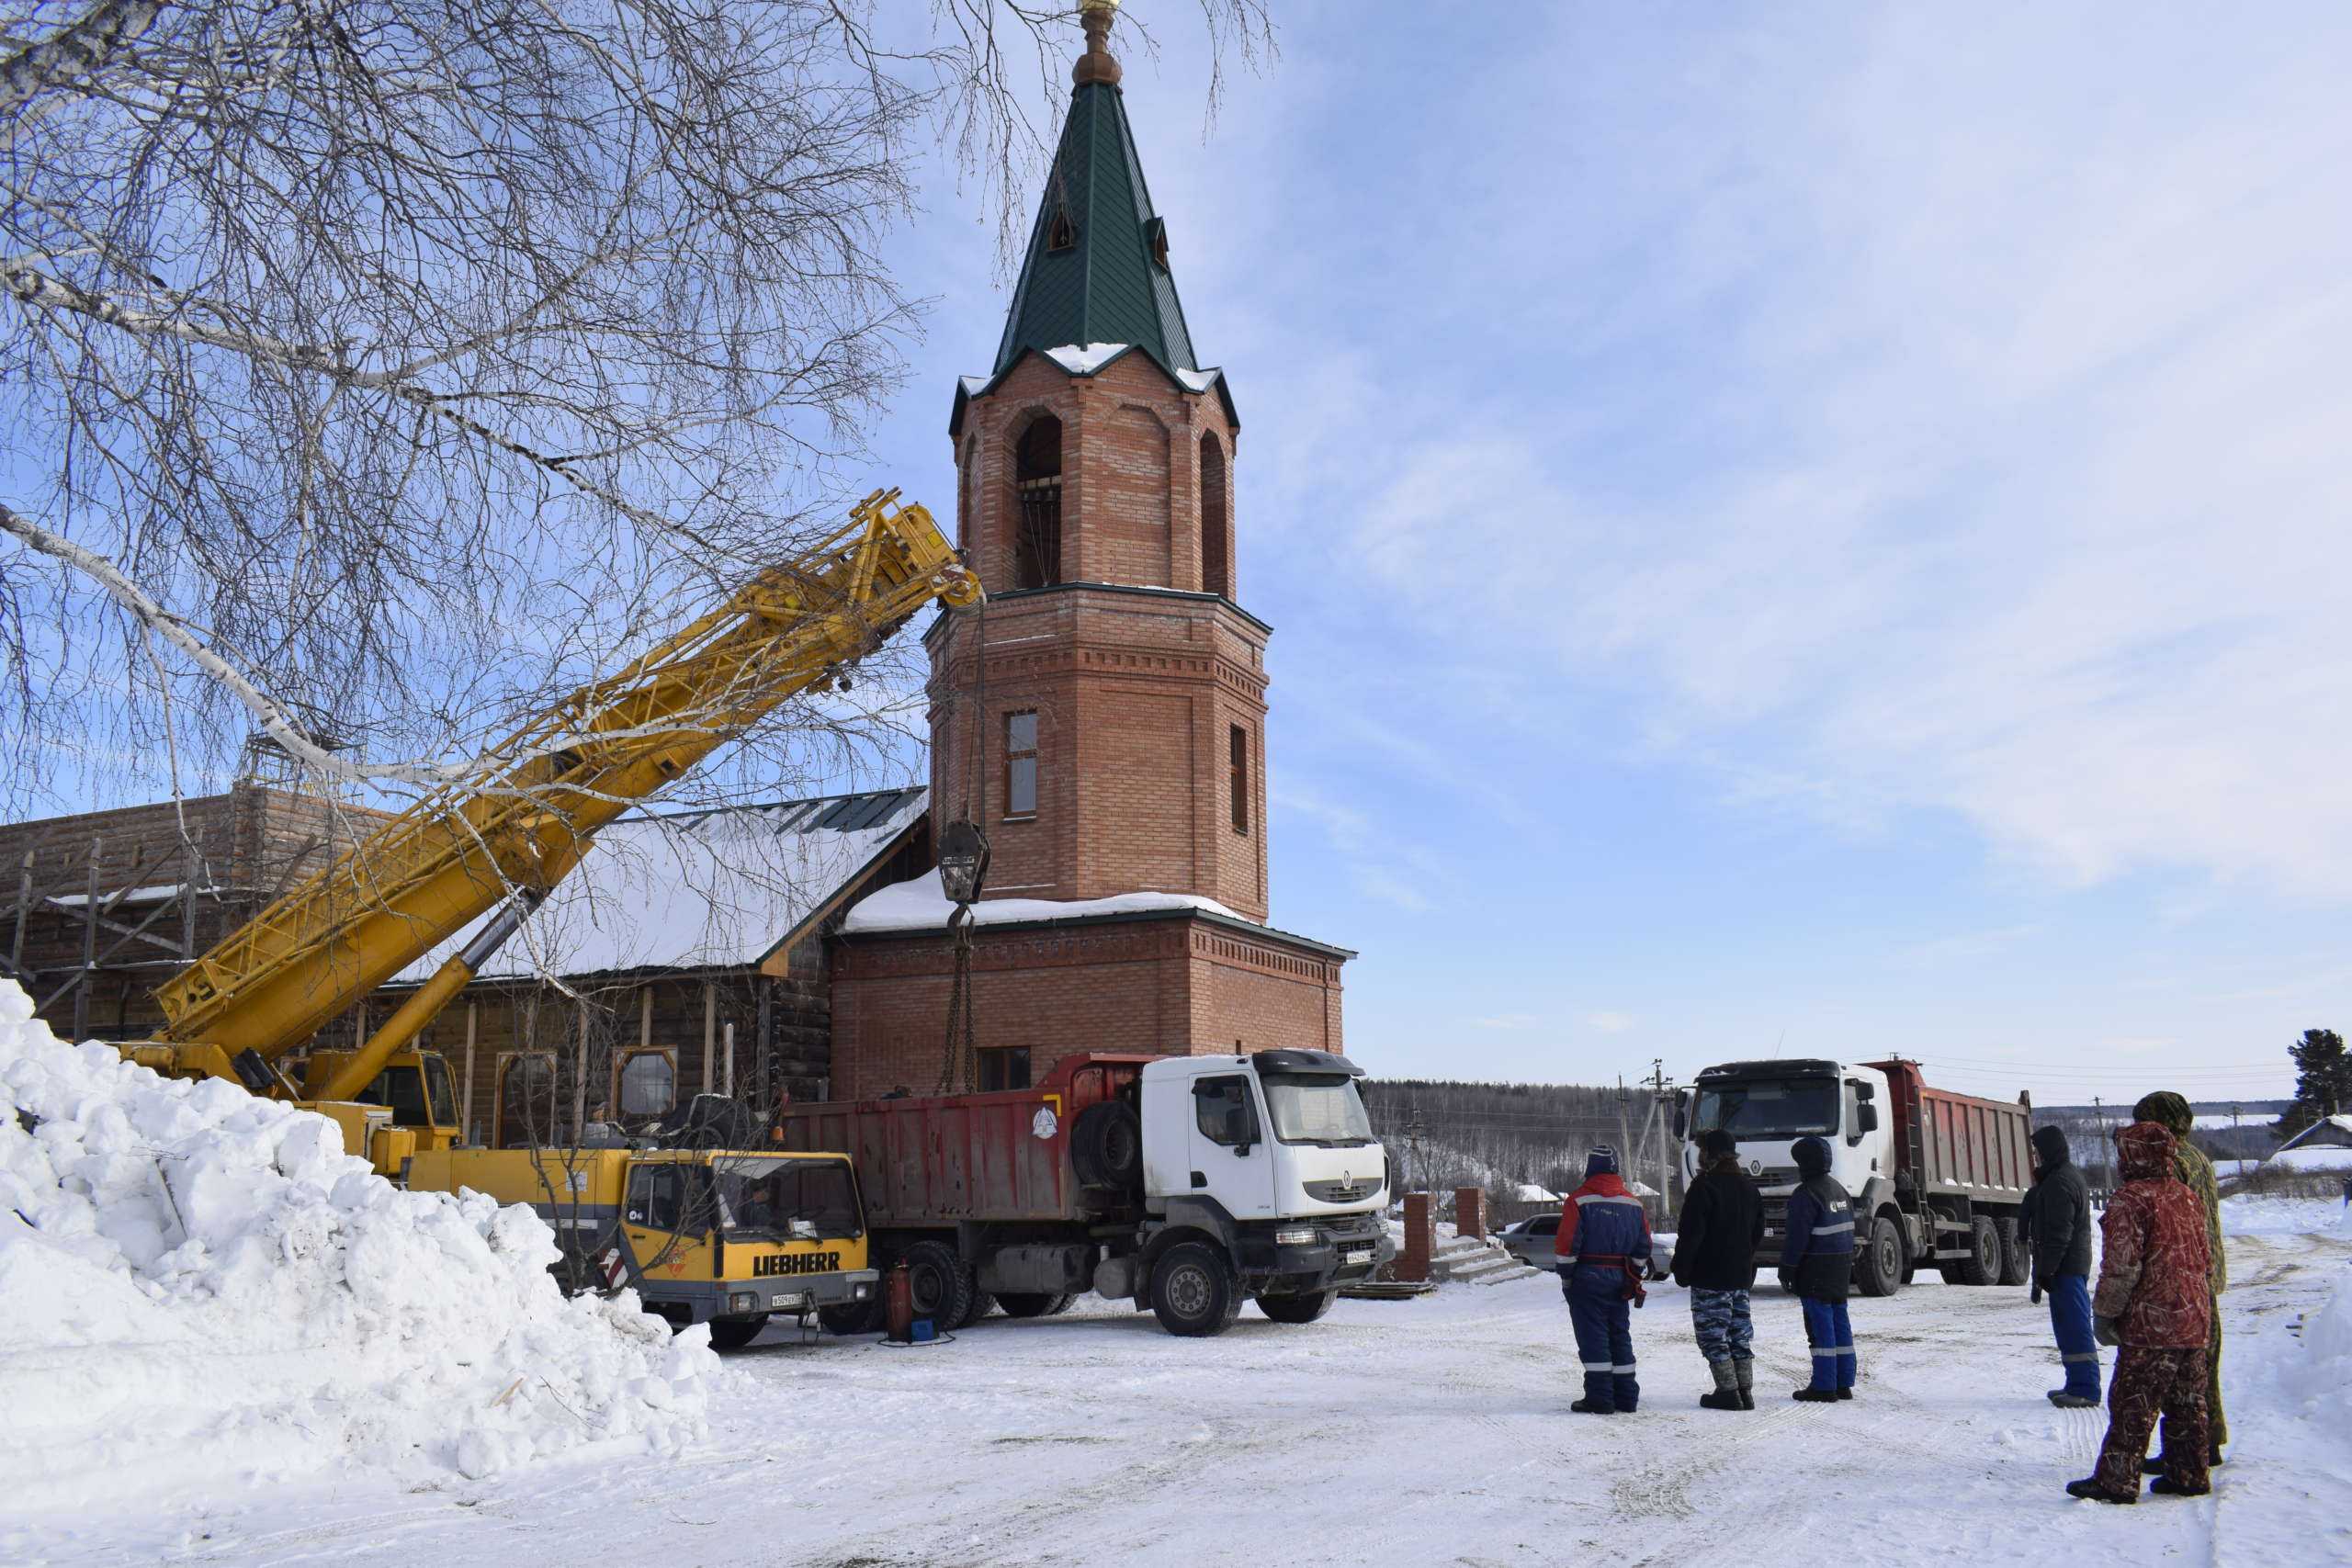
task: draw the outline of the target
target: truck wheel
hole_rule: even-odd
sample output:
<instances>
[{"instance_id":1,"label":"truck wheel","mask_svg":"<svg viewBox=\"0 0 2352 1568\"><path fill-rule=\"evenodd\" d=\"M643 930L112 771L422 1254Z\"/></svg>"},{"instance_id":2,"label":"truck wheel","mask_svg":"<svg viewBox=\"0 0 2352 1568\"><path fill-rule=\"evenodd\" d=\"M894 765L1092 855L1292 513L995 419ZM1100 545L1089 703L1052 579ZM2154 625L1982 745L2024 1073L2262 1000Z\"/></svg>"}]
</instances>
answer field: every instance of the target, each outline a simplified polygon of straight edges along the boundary
<instances>
[{"instance_id":1,"label":"truck wheel","mask_svg":"<svg viewBox=\"0 0 2352 1568\"><path fill-rule=\"evenodd\" d=\"M1000 1298L990 1293L978 1290L976 1280L969 1293L969 1302L963 1319L956 1326L964 1326L986 1317L998 1306Z\"/></svg>"},{"instance_id":2,"label":"truck wheel","mask_svg":"<svg viewBox=\"0 0 2352 1568\"><path fill-rule=\"evenodd\" d=\"M1264 1316L1278 1323L1298 1325L1313 1323L1326 1314L1337 1297L1336 1289L1321 1292L1283 1295L1261 1294L1256 1300Z\"/></svg>"},{"instance_id":3,"label":"truck wheel","mask_svg":"<svg viewBox=\"0 0 2352 1568\"><path fill-rule=\"evenodd\" d=\"M767 1325L770 1314L763 1314L749 1319L733 1318L710 1320L709 1325L713 1348L720 1349L736 1349L750 1345Z\"/></svg>"},{"instance_id":4,"label":"truck wheel","mask_svg":"<svg viewBox=\"0 0 2352 1568\"><path fill-rule=\"evenodd\" d=\"M1065 1310L1073 1298L1065 1294L1022 1292L1006 1292L998 1294L996 1301L1010 1318L1031 1318L1052 1315Z\"/></svg>"},{"instance_id":5,"label":"truck wheel","mask_svg":"<svg viewBox=\"0 0 2352 1568\"><path fill-rule=\"evenodd\" d=\"M2028 1283L2030 1270L2030 1257L2020 1223L2016 1218L2007 1218L1998 1223L2004 1259L1999 1282L2008 1287Z\"/></svg>"},{"instance_id":6,"label":"truck wheel","mask_svg":"<svg viewBox=\"0 0 2352 1568\"><path fill-rule=\"evenodd\" d=\"M1187 1242L1170 1247L1153 1265L1150 1286L1152 1309L1164 1330L1178 1337L1210 1337L1223 1332L1236 1318L1243 1295L1224 1255L1204 1244Z\"/></svg>"},{"instance_id":7,"label":"truck wheel","mask_svg":"<svg viewBox=\"0 0 2352 1568\"><path fill-rule=\"evenodd\" d=\"M1962 1277L1964 1283L1974 1286L1991 1286L1999 1281L2004 1267L2002 1244L1998 1231L1989 1217L1978 1215L1972 1222L1972 1253L1968 1258L1962 1260Z\"/></svg>"},{"instance_id":8,"label":"truck wheel","mask_svg":"<svg viewBox=\"0 0 2352 1568\"><path fill-rule=\"evenodd\" d=\"M952 1247L938 1241L922 1241L908 1247L902 1256L908 1267L914 1317L931 1319L939 1331L950 1332L964 1320L970 1305L971 1276Z\"/></svg>"},{"instance_id":9,"label":"truck wheel","mask_svg":"<svg viewBox=\"0 0 2352 1568\"><path fill-rule=\"evenodd\" d=\"M876 1331L882 1326L879 1318L879 1302L868 1301L820 1308L818 1316L826 1331L837 1337L851 1337Z\"/></svg>"},{"instance_id":10,"label":"truck wheel","mask_svg":"<svg viewBox=\"0 0 2352 1568\"><path fill-rule=\"evenodd\" d=\"M1125 1191L1141 1181L1142 1146L1139 1120L1135 1110L1122 1101L1103 1101L1081 1111L1071 1131L1070 1147L1074 1168L1082 1185Z\"/></svg>"},{"instance_id":11,"label":"truck wheel","mask_svg":"<svg viewBox=\"0 0 2352 1568\"><path fill-rule=\"evenodd\" d=\"M1904 1282L1903 1248L1898 1226L1893 1219L1881 1214L1869 1224L1867 1246L1857 1259L1855 1276L1861 1293L1869 1297L1887 1297L1896 1292Z\"/></svg>"}]
</instances>

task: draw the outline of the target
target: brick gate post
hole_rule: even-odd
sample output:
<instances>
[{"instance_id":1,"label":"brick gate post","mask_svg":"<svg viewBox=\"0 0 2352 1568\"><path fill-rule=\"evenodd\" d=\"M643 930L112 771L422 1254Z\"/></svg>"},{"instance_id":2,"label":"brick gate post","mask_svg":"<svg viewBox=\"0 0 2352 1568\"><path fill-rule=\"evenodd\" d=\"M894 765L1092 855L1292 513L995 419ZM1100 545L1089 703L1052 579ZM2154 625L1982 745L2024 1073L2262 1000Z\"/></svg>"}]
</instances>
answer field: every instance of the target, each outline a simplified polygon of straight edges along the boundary
<instances>
[{"instance_id":1,"label":"brick gate post","mask_svg":"<svg viewBox=\"0 0 2352 1568\"><path fill-rule=\"evenodd\" d=\"M1486 1240L1487 1234L1486 1220L1486 1192L1480 1187L1460 1187L1455 1191L1456 1226L1459 1235L1479 1240Z\"/></svg>"},{"instance_id":2,"label":"brick gate post","mask_svg":"<svg viewBox=\"0 0 2352 1568\"><path fill-rule=\"evenodd\" d=\"M1429 1280L1434 1248L1434 1213L1431 1197L1429 1193L1408 1193L1404 1200L1404 1220L1405 1233L1402 1248L1395 1263L1396 1278L1408 1283Z\"/></svg>"}]
</instances>

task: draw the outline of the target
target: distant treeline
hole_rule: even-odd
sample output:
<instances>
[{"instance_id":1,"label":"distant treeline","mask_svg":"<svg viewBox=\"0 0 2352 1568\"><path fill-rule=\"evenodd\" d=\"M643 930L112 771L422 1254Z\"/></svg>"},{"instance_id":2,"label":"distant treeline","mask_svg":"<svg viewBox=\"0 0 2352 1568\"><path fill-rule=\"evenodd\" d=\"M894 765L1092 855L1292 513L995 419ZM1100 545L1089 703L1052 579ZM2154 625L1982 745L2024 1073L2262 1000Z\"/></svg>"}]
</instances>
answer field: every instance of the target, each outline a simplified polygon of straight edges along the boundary
<instances>
[{"instance_id":1,"label":"distant treeline","mask_svg":"<svg viewBox=\"0 0 2352 1568\"><path fill-rule=\"evenodd\" d=\"M1406 1168L1400 1177L1407 1189L1447 1190L1459 1185L1482 1185L1498 1193L1528 1183L1559 1194L1581 1181L1586 1154L1599 1143L1620 1148L1628 1175L1655 1184L1655 1142L1650 1146L1652 1164L1635 1169L1634 1161L1651 1101L1647 1090L1628 1087L1622 1100L1616 1087L1407 1079L1365 1079L1361 1086L1376 1134ZM1413 1168L1414 1128L1419 1127L1419 1168Z\"/></svg>"},{"instance_id":2,"label":"distant treeline","mask_svg":"<svg viewBox=\"0 0 2352 1568\"><path fill-rule=\"evenodd\" d=\"M2117 1105L2036 1107L2031 1114L2034 1126L2056 1125L2065 1130L2074 1159L2097 1184L2113 1184L2111 1133L2131 1121L2132 1100ZM2238 1103L2240 1115L2237 1126L2199 1126L2193 1140L2214 1159L2241 1160L2267 1158L2279 1143L2274 1123L2290 1102L2281 1100ZM2192 1102L2192 1111L2201 1118L2229 1114L2232 1102Z\"/></svg>"}]
</instances>

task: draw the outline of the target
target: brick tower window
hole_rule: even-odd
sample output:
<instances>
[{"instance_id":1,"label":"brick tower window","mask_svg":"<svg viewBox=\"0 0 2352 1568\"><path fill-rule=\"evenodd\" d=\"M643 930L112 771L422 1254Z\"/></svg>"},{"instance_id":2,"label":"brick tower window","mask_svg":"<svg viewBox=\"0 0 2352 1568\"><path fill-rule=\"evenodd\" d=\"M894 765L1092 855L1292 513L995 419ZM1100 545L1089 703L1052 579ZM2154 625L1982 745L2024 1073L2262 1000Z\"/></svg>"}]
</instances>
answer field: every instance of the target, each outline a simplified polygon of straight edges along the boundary
<instances>
[{"instance_id":1,"label":"brick tower window","mask_svg":"<svg viewBox=\"0 0 2352 1568\"><path fill-rule=\"evenodd\" d=\"M1250 742L1247 728L1236 724L1229 729L1229 754L1231 816L1232 826L1237 832L1247 833L1250 828Z\"/></svg>"},{"instance_id":2,"label":"brick tower window","mask_svg":"<svg viewBox=\"0 0 2352 1568\"><path fill-rule=\"evenodd\" d=\"M1227 547L1227 465L1222 446L1213 434L1203 434L1200 447L1200 553L1203 592L1232 597L1232 586Z\"/></svg>"},{"instance_id":3,"label":"brick tower window","mask_svg":"<svg viewBox=\"0 0 2352 1568\"><path fill-rule=\"evenodd\" d=\"M1033 711L1007 714L1004 723L1005 815L1009 818L1029 818L1036 814L1038 788L1038 714Z\"/></svg>"},{"instance_id":4,"label":"brick tower window","mask_svg":"<svg viewBox=\"0 0 2352 1568\"><path fill-rule=\"evenodd\" d=\"M1058 420L1047 414L1034 421L1021 436L1015 452L1016 527L1013 586L1017 589L1042 588L1061 581L1062 426Z\"/></svg>"}]
</instances>

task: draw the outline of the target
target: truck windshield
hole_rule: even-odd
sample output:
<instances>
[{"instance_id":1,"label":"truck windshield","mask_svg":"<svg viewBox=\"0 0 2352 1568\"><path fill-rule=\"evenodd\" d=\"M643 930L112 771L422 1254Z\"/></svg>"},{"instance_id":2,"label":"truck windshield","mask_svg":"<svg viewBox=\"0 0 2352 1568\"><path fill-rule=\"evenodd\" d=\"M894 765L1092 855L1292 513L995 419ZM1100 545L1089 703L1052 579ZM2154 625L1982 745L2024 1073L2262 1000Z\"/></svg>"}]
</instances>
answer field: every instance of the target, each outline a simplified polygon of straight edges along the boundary
<instances>
[{"instance_id":1,"label":"truck windshield","mask_svg":"<svg viewBox=\"0 0 2352 1568\"><path fill-rule=\"evenodd\" d=\"M850 1167L844 1161L761 1157L715 1160L713 1173L718 1193L721 1228L730 1235L761 1235L782 1240L830 1237L854 1238L863 1234L862 1217Z\"/></svg>"},{"instance_id":2,"label":"truck windshield","mask_svg":"<svg viewBox=\"0 0 2352 1568\"><path fill-rule=\"evenodd\" d=\"M1833 1134L1838 1127L1839 1085L1831 1078L1800 1078L1707 1085L1699 1088L1692 1131L1724 1130L1742 1140Z\"/></svg>"},{"instance_id":3,"label":"truck windshield","mask_svg":"<svg viewBox=\"0 0 2352 1568\"><path fill-rule=\"evenodd\" d=\"M1261 1075L1267 1103L1276 1137L1283 1143L1341 1146L1362 1145L1374 1142L1368 1117L1354 1080L1346 1075L1273 1074Z\"/></svg>"}]
</instances>

